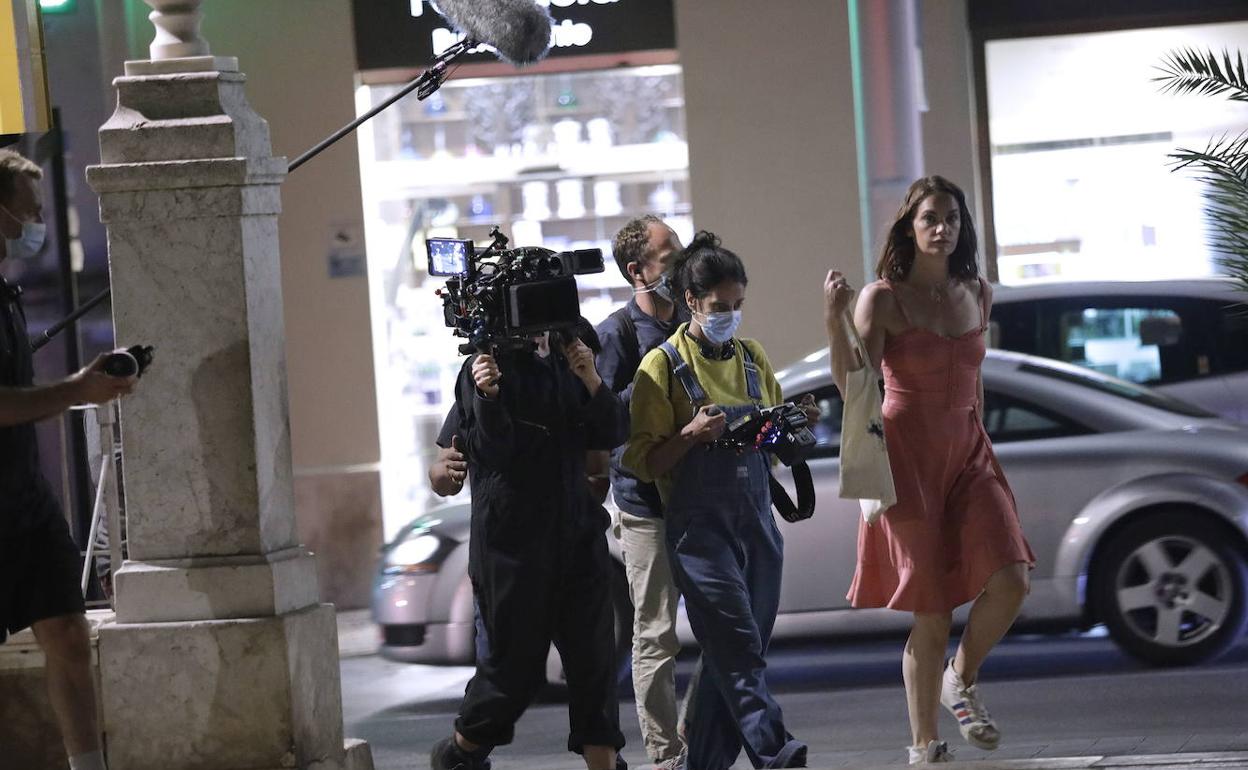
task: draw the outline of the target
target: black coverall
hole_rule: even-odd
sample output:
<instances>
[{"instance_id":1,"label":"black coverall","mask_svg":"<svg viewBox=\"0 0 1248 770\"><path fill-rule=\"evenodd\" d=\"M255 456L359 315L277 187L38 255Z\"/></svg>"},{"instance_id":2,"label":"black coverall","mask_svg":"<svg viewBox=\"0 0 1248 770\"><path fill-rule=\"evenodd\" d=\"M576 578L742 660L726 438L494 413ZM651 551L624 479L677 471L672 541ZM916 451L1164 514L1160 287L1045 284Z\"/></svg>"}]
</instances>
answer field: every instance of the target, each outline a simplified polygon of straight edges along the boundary
<instances>
[{"instance_id":1,"label":"black coverall","mask_svg":"<svg viewBox=\"0 0 1248 770\"><path fill-rule=\"evenodd\" d=\"M590 506L585 487L586 450L608 450L625 440L626 412L619 397L603 385L591 396L557 350L544 359L527 351L500 356L500 393L492 400L479 394L471 374L472 357L465 362L458 380L456 406L461 441L468 457L472 499L469 573L489 640L488 651L468 685L455 729L472 743L491 747L512 742L515 724L544 684L546 654L553 640L561 656L569 690L570 750L581 754L585 745L622 747L625 739L619 729L613 611L610 593L610 562L604 532L609 523L600 507Z\"/></svg>"}]
</instances>

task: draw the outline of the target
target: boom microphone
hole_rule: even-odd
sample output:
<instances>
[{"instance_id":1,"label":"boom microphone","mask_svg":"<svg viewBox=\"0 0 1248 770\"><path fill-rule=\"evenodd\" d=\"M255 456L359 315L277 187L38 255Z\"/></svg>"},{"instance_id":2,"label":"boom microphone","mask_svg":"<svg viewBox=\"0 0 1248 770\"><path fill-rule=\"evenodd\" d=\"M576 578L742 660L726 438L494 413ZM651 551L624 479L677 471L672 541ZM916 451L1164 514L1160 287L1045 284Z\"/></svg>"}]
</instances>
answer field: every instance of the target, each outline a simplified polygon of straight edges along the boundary
<instances>
[{"instance_id":1,"label":"boom microphone","mask_svg":"<svg viewBox=\"0 0 1248 770\"><path fill-rule=\"evenodd\" d=\"M500 57L518 66L535 62L543 57L549 48L553 21L547 9L538 5L534 0L436 0L436 8L456 29L475 41L489 45L496 49Z\"/></svg>"}]
</instances>

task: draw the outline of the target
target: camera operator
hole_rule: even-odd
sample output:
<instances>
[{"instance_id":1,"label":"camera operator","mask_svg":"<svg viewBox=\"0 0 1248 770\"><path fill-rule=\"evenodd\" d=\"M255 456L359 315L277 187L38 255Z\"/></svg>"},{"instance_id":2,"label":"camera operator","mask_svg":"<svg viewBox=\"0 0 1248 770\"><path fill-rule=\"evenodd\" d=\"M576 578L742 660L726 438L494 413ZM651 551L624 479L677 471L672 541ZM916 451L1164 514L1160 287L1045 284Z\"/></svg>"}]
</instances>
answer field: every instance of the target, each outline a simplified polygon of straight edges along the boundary
<instances>
[{"instance_id":1,"label":"camera operator","mask_svg":"<svg viewBox=\"0 0 1248 770\"><path fill-rule=\"evenodd\" d=\"M461 450L467 467L438 462L429 474L437 489L455 489L467 474L473 492L469 571L487 643L478 647L477 670L466 691L453 736L436 744L431 756L433 770L489 768L489 751L512 741L515 724L545 682L545 661L552 640L561 655L569 689L570 750L582 754L588 770L615 770L624 738L619 729L615 682L614 625L610 594L610 563L603 535L607 522L601 507L591 505L584 484L569 481L586 478L587 451L608 449L623 441L624 406L598 375L590 348L577 338L564 345L541 334L536 349L475 355L465 362L457 386L456 402L438 443ZM446 467L444 485L438 465Z\"/></svg>"},{"instance_id":2,"label":"camera operator","mask_svg":"<svg viewBox=\"0 0 1248 770\"><path fill-rule=\"evenodd\" d=\"M614 500L619 512L617 535L621 540L634 616L632 652L632 674L639 723L647 755L659 770L678 768L685 747L678 728L678 708L675 684L675 661L680 649L676 633L676 616L679 597L667 558L661 500L654 484L641 481L621 465L624 445L613 451L610 474ZM644 356L672 335L689 314L672 297L669 274L672 262L682 249L675 232L657 216L647 215L627 222L614 238L613 255L621 274L633 286L633 299L598 325L603 348L596 361L604 381L629 405L634 376Z\"/></svg>"},{"instance_id":3,"label":"camera operator","mask_svg":"<svg viewBox=\"0 0 1248 770\"><path fill-rule=\"evenodd\" d=\"M49 696L72 770L105 770L101 749L85 607L79 584L81 556L50 486L40 471L34 423L55 416L78 403L104 404L132 391L137 379L108 376L102 371L104 356L61 382L35 387L32 357L19 288L11 285L0 275L0 639L30 626L45 657ZM43 176L39 166L10 150L0 150L0 232L3 236L1 259L29 259L42 249L45 233L38 182Z\"/></svg>"}]
</instances>

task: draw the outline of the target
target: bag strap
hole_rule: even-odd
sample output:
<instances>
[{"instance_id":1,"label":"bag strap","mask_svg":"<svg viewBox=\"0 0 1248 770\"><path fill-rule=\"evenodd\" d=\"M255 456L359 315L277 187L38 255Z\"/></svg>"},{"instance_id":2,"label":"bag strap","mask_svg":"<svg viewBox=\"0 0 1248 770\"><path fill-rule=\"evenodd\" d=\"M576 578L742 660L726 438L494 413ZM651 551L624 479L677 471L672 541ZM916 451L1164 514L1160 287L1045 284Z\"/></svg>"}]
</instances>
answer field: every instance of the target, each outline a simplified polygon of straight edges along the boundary
<instances>
[{"instance_id":1,"label":"bag strap","mask_svg":"<svg viewBox=\"0 0 1248 770\"><path fill-rule=\"evenodd\" d=\"M627 353L629 362L635 361L637 363L630 367L634 372L640 364L642 354L639 343L635 322L632 317L630 304L625 306L612 313L620 329L622 346Z\"/></svg>"},{"instance_id":2,"label":"bag strap","mask_svg":"<svg viewBox=\"0 0 1248 770\"><path fill-rule=\"evenodd\" d=\"M688 363L684 359L673 344L669 340L663 342L659 347L666 355L671 365L671 375L678 379L694 407L702 406L707 400L707 396Z\"/></svg>"},{"instance_id":3,"label":"bag strap","mask_svg":"<svg viewBox=\"0 0 1248 770\"><path fill-rule=\"evenodd\" d=\"M782 518L789 522L798 522L809 518L813 515L816 501L812 475L807 462L797 462L790 467L796 485L798 501L795 505L783 485L768 471L769 486L773 505Z\"/></svg>"},{"instance_id":4,"label":"bag strap","mask_svg":"<svg viewBox=\"0 0 1248 770\"><path fill-rule=\"evenodd\" d=\"M869 368L874 372L875 370L864 342L849 311L845 310L843 313L843 323L849 332L850 337L851 347L858 355L860 360L863 365Z\"/></svg>"},{"instance_id":5,"label":"bag strap","mask_svg":"<svg viewBox=\"0 0 1248 770\"><path fill-rule=\"evenodd\" d=\"M738 341L743 351L743 361L745 372L748 395L754 402L762 402L761 378L758 366L757 366L747 344L743 341Z\"/></svg>"}]
</instances>

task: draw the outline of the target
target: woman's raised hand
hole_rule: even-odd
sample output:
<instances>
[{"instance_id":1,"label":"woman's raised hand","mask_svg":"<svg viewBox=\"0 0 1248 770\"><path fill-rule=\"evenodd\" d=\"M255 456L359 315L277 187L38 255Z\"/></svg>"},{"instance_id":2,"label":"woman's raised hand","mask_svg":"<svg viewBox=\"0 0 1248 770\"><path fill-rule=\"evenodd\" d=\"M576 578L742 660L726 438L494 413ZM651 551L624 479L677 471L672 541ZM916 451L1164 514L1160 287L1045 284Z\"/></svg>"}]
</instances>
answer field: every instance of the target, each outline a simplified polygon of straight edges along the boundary
<instances>
[{"instance_id":1,"label":"woman's raised hand","mask_svg":"<svg viewBox=\"0 0 1248 770\"><path fill-rule=\"evenodd\" d=\"M824 282L825 312L825 324L830 328L839 323L845 312L849 307L855 294L855 290L850 285L842 272L835 270L829 270Z\"/></svg>"}]
</instances>

